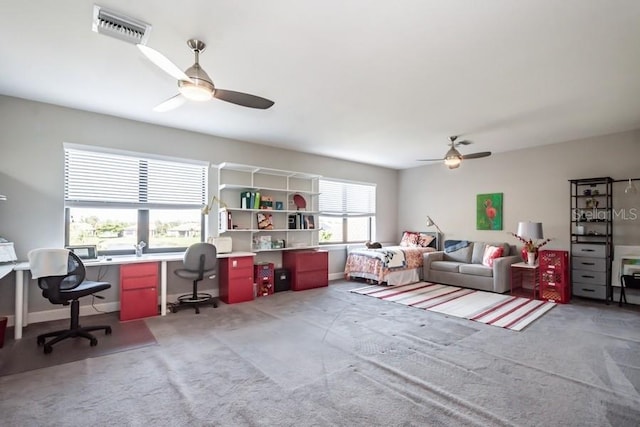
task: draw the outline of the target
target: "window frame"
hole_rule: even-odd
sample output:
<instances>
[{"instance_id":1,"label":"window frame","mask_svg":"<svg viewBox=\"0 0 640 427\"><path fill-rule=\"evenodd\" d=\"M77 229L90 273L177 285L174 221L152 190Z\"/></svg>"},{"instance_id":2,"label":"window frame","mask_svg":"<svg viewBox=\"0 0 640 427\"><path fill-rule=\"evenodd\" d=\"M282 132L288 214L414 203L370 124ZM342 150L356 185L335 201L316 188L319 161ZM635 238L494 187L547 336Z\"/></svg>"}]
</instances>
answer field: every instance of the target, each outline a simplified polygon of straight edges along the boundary
<instances>
[{"instance_id":1,"label":"window frame","mask_svg":"<svg viewBox=\"0 0 640 427\"><path fill-rule=\"evenodd\" d=\"M136 242L144 241L147 245L142 249L145 254L184 252L188 246L172 247L150 247L149 240L150 232L149 223L150 211L157 210L200 210L200 242L204 242L206 230L206 217L201 210L207 199L210 162L157 155L76 144L64 143L65 173L64 219L65 223L64 232L64 243L67 247L70 243L71 209L76 208L92 208L103 209L107 208L133 210L137 211L137 233ZM86 152L96 154L123 156L138 160L138 202L75 200L67 199L68 178L67 161L67 150L73 150L77 152ZM201 167L202 190L198 202L186 204L157 203L148 203L147 196L148 185L147 178L143 177L142 169L144 164L148 167L149 162L168 162L175 165L181 164ZM107 250L98 251L98 255L124 255L135 254L135 250L132 245L132 249Z\"/></svg>"},{"instance_id":2,"label":"window frame","mask_svg":"<svg viewBox=\"0 0 640 427\"><path fill-rule=\"evenodd\" d=\"M376 231L375 227L377 214L376 209L377 185L373 183L344 180L323 177L319 179L319 186L321 194L319 202L319 224L321 221L322 217L342 218L342 241L337 241L323 242L319 240L319 245L339 245L359 243L375 240ZM322 181L331 182L342 186L341 207L340 211L331 211L323 210L322 201ZM368 206L361 206L361 210L357 211L350 210L346 205L348 197L346 193L348 194L350 187L361 186L370 187L372 199L368 201ZM350 240L349 235L349 226L348 228L349 219L356 218L364 218L368 218L368 224L369 236L364 240Z\"/></svg>"}]
</instances>

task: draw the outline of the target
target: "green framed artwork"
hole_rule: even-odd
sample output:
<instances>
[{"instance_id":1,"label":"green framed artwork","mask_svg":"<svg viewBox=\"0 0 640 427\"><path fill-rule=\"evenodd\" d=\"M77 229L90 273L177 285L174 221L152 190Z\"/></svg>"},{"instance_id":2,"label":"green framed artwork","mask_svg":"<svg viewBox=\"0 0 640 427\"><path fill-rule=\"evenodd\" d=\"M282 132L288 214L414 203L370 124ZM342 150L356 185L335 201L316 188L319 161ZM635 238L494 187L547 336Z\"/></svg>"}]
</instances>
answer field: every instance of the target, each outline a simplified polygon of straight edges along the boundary
<instances>
[{"instance_id":1,"label":"green framed artwork","mask_svg":"<svg viewBox=\"0 0 640 427\"><path fill-rule=\"evenodd\" d=\"M503 193L491 193L489 194L478 194L476 203L477 223L477 230L503 230Z\"/></svg>"}]
</instances>

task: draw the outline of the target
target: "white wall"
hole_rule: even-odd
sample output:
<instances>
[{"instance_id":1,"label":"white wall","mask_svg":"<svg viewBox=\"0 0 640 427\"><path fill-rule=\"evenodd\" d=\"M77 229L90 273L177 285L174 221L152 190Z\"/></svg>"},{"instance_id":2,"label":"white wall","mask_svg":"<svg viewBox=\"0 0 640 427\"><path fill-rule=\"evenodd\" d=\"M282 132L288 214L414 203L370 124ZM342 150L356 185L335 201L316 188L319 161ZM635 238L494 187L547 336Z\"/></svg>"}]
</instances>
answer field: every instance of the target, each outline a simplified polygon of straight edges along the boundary
<instances>
[{"instance_id":1,"label":"white wall","mask_svg":"<svg viewBox=\"0 0 640 427\"><path fill-rule=\"evenodd\" d=\"M568 250L570 238L570 179L610 176L614 179L640 178L640 130L516 151L494 154L488 158L466 161L456 170L449 170L439 163L400 171L398 204L400 208L398 214L400 229L424 229L425 215L430 215L443 231L446 239L455 239L519 242L508 233L515 232L519 221L531 220L543 223L545 237L554 238L545 248ZM640 195L630 196L624 194L625 182L614 183L613 205L617 211L623 210L628 214L636 214L635 220L618 218L614 222L614 245L640 245ZM503 231L476 231L476 195L485 193L503 193ZM640 182L635 183L640 189Z\"/></svg>"},{"instance_id":2,"label":"white wall","mask_svg":"<svg viewBox=\"0 0 640 427\"><path fill-rule=\"evenodd\" d=\"M216 164L226 161L319 174L328 177L376 183L379 195L377 237L384 240L397 240L397 184L398 172L394 170L270 147L163 127L134 121L9 97L0 96L0 126L2 133L0 156L0 193L8 196L8 201L0 203L0 235L14 242L18 257L24 260L28 251L38 247L61 247L64 243L64 216L63 193L64 165L63 143L67 142L203 160ZM13 313L13 274L0 280L0 315ZM36 292L31 292L29 305L46 307L47 302ZM216 193L217 175L214 168L210 174L210 192ZM330 267L333 272L344 267L340 265L341 256ZM209 227L215 230L216 215L211 215ZM184 287L188 290L188 283L183 283Z\"/></svg>"}]
</instances>

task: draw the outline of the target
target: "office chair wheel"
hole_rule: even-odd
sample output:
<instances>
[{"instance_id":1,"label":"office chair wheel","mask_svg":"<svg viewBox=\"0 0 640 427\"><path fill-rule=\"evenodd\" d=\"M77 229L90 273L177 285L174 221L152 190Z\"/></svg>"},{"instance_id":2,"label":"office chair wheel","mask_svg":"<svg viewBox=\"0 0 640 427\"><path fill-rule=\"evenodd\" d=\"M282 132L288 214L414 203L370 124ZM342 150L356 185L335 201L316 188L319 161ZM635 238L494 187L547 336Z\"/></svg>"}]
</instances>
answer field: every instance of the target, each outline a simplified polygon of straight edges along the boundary
<instances>
[{"instance_id":1,"label":"office chair wheel","mask_svg":"<svg viewBox=\"0 0 640 427\"><path fill-rule=\"evenodd\" d=\"M38 337L37 338L37 344L38 346L42 346L44 344L45 340L45 338L40 336Z\"/></svg>"},{"instance_id":2,"label":"office chair wheel","mask_svg":"<svg viewBox=\"0 0 640 427\"><path fill-rule=\"evenodd\" d=\"M44 354L49 354L53 351L53 347L50 345L45 345L44 348Z\"/></svg>"},{"instance_id":3,"label":"office chair wheel","mask_svg":"<svg viewBox=\"0 0 640 427\"><path fill-rule=\"evenodd\" d=\"M110 326L106 328L105 331L105 335L111 335L112 333L112 329Z\"/></svg>"},{"instance_id":4,"label":"office chair wheel","mask_svg":"<svg viewBox=\"0 0 640 427\"><path fill-rule=\"evenodd\" d=\"M90 345L91 347L96 346L97 346L98 342L98 340L94 338L93 337L90 341Z\"/></svg>"}]
</instances>

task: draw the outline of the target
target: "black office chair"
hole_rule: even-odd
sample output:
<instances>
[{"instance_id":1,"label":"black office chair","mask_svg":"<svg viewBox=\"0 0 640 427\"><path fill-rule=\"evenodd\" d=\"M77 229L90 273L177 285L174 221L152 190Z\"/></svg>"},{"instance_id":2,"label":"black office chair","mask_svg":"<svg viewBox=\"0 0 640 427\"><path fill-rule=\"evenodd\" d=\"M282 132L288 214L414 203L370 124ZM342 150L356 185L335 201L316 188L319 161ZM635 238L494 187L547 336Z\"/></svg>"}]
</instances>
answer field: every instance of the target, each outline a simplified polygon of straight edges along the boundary
<instances>
[{"instance_id":1,"label":"black office chair","mask_svg":"<svg viewBox=\"0 0 640 427\"><path fill-rule=\"evenodd\" d=\"M33 278L38 280L38 284L42 291L42 295L54 304L71 305L71 316L69 329L60 330L39 335L37 339L38 346L44 345L44 354L52 353L52 345L68 338L81 337L89 339L91 346L97 346L98 340L89 332L103 329L107 335L112 333L111 326L94 326L82 327L79 323L79 298L105 290L111 287L110 283L85 280L85 267L80 258L71 251L60 249L35 249L28 254ZM45 275L47 271L57 273L54 275ZM45 338L54 337L46 343ZM66 253L66 267L65 267L65 251Z\"/></svg>"},{"instance_id":2,"label":"black office chair","mask_svg":"<svg viewBox=\"0 0 640 427\"><path fill-rule=\"evenodd\" d=\"M197 286L199 281L202 281L206 277L211 277L215 275L218 264L216 247L208 243L197 243L190 246L186 251L184 255L183 262L184 268L175 270L175 274L182 278L193 280L193 286L192 293L180 296L177 303L171 306L171 311L174 313L183 308L187 307L191 307L195 309L196 314L200 313L199 306L211 304L215 309L218 304L218 298L214 298L211 294L198 292Z\"/></svg>"},{"instance_id":3,"label":"black office chair","mask_svg":"<svg viewBox=\"0 0 640 427\"><path fill-rule=\"evenodd\" d=\"M634 273L631 275L621 275L621 285L619 302L619 306L622 306L623 298L625 304L627 301L625 292L625 288L640 289L640 273Z\"/></svg>"}]
</instances>

